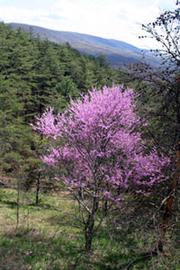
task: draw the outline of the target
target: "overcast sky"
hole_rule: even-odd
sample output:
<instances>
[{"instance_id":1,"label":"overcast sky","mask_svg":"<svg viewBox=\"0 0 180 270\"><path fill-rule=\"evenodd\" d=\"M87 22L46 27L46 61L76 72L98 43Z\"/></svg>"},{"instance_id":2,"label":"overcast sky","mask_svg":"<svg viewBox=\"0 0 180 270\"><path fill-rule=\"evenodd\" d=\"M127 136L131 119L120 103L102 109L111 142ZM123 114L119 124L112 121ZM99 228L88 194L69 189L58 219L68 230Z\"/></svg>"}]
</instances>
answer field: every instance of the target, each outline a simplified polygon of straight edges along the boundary
<instances>
[{"instance_id":1,"label":"overcast sky","mask_svg":"<svg viewBox=\"0 0 180 270\"><path fill-rule=\"evenodd\" d=\"M56 30L70 31L95 35L106 38L110 38L125 41L141 48L150 48L156 46L152 40L142 39L138 39L138 36L142 34L141 28L141 24L150 22L158 16L162 11L175 8L175 0L0 0L0 19L5 22L14 22L25 23L44 27Z\"/></svg>"}]
</instances>

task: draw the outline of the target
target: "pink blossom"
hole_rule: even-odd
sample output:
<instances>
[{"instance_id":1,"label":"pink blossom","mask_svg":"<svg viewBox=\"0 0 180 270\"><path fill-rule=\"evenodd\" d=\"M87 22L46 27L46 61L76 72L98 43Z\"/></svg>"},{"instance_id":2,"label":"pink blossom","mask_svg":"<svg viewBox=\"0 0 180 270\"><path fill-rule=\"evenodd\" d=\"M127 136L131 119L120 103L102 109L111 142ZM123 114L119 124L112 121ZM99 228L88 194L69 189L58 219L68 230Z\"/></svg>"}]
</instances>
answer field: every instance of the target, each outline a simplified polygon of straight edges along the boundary
<instances>
[{"instance_id":1,"label":"pink blossom","mask_svg":"<svg viewBox=\"0 0 180 270\"><path fill-rule=\"evenodd\" d=\"M158 183L165 179L163 171L167 166L169 162L168 158L163 155L159 156L155 148L149 153L146 148L146 143L138 129L143 125L144 121L137 115L135 105L135 92L131 89L124 90L119 86L114 86L110 88L106 87L98 91L94 89L83 96L79 100L71 101L68 109L62 114L55 116L51 108L46 110L42 116L38 118L34 129L57 142L57 147L49 149L49 153L43 157L43 161L49 165L58 166L65 183L75 189L82 187L87 189L89 194L93 194L95 187L101 192L104 197L114 196L114 200L118 201L122 197L118 195L128 188L132 188L138 192L144 192L143 190L151 188Z\"/></svg>"}]
</instances>

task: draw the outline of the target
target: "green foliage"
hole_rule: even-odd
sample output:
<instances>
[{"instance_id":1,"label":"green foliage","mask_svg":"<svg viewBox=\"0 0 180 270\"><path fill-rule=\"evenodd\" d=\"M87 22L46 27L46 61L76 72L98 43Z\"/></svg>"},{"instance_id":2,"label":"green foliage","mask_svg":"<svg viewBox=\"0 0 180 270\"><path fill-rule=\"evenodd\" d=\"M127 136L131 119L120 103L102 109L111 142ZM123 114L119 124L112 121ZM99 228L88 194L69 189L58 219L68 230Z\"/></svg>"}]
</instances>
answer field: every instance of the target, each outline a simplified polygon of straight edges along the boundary
<instances>
[{"instance_id":1,"label":"green foliage","mask_svg":"<svg viewBox=\"0 0 180 270\"><path fill-rule=\"evenodd\" d=\"M41 114L46 107L50 106L54 107L57 112L65 109L71 98L76 98L82 93L94 87L99 87L105 84L110 85L119 81L119 71L112 70L107 64L103 57L95 58L82 55L77 51L71 48L68 44L60 45L36 38L31 35L20 30L13 30L5 24L0 23L0 118L0 173L13 174L20 170L25 172L27 183L35 182L37 172L38 173L42 166L38 160L43 148L43 140L32 132L29 124L33 122L35 116Z\"/></svg>"}]
</instances>

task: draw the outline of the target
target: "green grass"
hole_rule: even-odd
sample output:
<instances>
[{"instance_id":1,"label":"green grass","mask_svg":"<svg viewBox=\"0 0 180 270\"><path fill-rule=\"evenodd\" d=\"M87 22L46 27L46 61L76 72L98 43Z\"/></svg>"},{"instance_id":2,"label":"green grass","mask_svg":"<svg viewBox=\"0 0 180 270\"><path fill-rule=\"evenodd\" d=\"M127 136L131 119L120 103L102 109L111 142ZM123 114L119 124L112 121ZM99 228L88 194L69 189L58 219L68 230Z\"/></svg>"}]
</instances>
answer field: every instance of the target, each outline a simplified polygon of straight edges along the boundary
<instances>
[{"instance_id":1,"label":"green grass","mask_svg":"<svg viewBox=\"0 0 180 270\"><path fill-rule=\"evenodd\" d=\"M67 192L61 192L57 194L41 194L41 198L39 206L34 206L34 193L21 193L20 220L18 228L16 228L16 210L17 206L16 201L17 194L15 190L11 189L0 189L0 270L26 270L30 269L35 270L87 270L110 270L127 269L121 266L127 264L137 258L144 249L145 243L143 237L140 237L140 231L136 230L131 231L125 230L117 232L113 235L109 226L104 225L96 236L93 243L94 251L91 256L86 256L83 250L84 244L83 234L78 217L78 209L76 203ZM156 269L179 270L178 262L169 258L160 257L144 262L140 262L134 265L131 269ZM151 233L148 238L151 239Z\"/></svg>"}]
</instances>

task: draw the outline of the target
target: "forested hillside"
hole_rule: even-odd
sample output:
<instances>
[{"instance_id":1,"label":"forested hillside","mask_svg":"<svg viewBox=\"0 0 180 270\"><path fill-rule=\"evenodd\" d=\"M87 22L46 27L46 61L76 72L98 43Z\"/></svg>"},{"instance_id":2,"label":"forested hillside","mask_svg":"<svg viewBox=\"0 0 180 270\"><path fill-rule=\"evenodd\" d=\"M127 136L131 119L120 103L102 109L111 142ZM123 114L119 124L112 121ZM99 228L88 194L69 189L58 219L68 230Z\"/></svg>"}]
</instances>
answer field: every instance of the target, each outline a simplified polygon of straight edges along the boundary
<instances>
[{"instance_id":1,"label":"forested hillside","mask_svg":"<svg viewBox=\"0 0 180 270\"><path fill-rule=\"evenodd\" d=\"M9 25L14 29L21 29L26 32L31 33L34 37L38 37L37 36L43 40L48 40L58 44L62 44L69 43L72 47L76 49L83 54L95 56L104 55L109 63L114 67L119 68L127 66L129 64L135 63L146 62L154 66L159 66L159 62L157 58L148 50L143 50L132 45L128 43L122 41L111 39L107 39L95 36L73 32L60 31L56 31L32 25L16 23L10 23Z\"/></svg>"},{"instance_id":2,"label":"forested hillside","mask_svg":"<svg viewBox=\"0 0 180 270\"><path fill-rule=\"evenodd\" d=\"M112 83L120 83L123 72L115 71L108 66L103 57L95 58L82 55L68 45L58 45L47 40L43 41L37 38L32 37L31 35L20 30L13 30L2 22L0 25L0 117L0 146L1 150L0 155L0 167L3 172L12 174L20 162L23 163L27 172L31 168L35 167L37 152L38 137L32 136L32 130L29 124L33 121L35 116L42 113L46 107L51 106L60 111L64 110L71 98L77 97L93 87L99 87L105 85L112 85Z\"/></svg>"}]
</instances>

